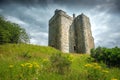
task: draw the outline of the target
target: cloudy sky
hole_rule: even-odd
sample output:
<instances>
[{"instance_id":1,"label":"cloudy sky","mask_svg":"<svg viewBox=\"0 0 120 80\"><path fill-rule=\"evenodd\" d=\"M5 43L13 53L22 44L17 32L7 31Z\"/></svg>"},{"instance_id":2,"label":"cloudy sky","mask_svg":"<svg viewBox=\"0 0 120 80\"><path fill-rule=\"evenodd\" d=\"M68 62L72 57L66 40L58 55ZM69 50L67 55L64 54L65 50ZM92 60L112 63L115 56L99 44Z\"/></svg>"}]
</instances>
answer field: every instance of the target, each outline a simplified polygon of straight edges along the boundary
<instances>
[{"instance_id":1,"label":"cloudy sky","mask_svg":"<svg viewBox=\"0 0 120 80\"><path fill-rule=\"evenodd\" d=\"M4 16L7 20L14 22L25 28L28 34L30 35L31 39L30 38L31 44L43 45L47 46L48 44L48 22L50 18L54 15L54 11L57 9L61 9L68 13L71 17L74 12L77 15L83 13L89 17L90 19L91 24L92 28L92 33L95 40L95 44L96 48L98 46L110 47L119 46L120 48L120 0L0 0L0 15Z\"/></svg>"}]
</instances>

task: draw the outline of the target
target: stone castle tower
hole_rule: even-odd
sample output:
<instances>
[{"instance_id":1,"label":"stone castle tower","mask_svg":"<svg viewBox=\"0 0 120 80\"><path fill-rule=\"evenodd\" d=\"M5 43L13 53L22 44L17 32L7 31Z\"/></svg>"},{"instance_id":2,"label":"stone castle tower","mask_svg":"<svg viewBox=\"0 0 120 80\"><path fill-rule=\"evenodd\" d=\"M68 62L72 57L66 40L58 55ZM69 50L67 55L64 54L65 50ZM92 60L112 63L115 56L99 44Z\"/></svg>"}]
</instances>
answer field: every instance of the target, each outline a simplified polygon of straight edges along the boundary
<instances>
[{"instance_id":1,"label":"stone castle tower","mask_svg":"<svg viewBox=\"0 0 120 80\"><path fill-rule=\"evenodd\" d=\"M92 36L91 27L90 22L88 17L83 14L82 14L78 16L76 18L74 14L73 17L70 17L70 16L66 14L67 13L61 10L55 10L55 14L54 15L49 21L49 46L51 46L62 51L63 52L79 53L90 53L90 49L93 48L94 48L94 38Z\"/></svg>"}]
</instances>

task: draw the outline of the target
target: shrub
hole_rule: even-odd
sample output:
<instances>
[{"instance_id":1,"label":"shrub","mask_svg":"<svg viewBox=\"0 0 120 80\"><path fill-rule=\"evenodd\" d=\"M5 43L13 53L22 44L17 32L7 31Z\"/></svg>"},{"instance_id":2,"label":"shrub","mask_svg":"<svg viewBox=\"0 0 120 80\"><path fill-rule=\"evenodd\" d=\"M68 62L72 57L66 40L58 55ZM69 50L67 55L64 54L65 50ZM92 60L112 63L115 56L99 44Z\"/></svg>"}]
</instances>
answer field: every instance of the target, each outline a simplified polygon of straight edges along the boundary
<instances>
[{"instance_id":1,"label":"shrub","mask_svg":"<svg viewBox=\"0 0 120 80\"><path fill-rule=\"evenodd\" d=\"M4 19L4 17L0 16L0 44L9 43L29 43L30 41L29 42L29 37L24 28L22 28L17 24L11 22Z\"/></svg>"},{"instance_id":2,"label":"shrub","mask_svg":"<svg viewBox=\"0 0 120 80\"><path fill-rule=\"evenodd\" d=\"M110 67L115 66L116 67L120 67L120 61L119 63L120 59L120 48L117 47L113 48L103 48L105 47L101 48L103 47L99 47L95 49L92 49L91 52L91 57L95 58L96 61L105 63L106 64Z\"/></svg>"},{"instance_id":3,"label":"shrub","mask_svg":"<svg viewBox=\"0 0 120 80\"><path fill-rule=\"evenodd\" d=\"M59 53L52 55L50 59L52 66L53 71L52 69L52 71L59 74L64 74L65 72L69 72L70 70L71 60L69 55L65 55L67 56L60 54L62 53Z\"/></svg>"}]
</instances>

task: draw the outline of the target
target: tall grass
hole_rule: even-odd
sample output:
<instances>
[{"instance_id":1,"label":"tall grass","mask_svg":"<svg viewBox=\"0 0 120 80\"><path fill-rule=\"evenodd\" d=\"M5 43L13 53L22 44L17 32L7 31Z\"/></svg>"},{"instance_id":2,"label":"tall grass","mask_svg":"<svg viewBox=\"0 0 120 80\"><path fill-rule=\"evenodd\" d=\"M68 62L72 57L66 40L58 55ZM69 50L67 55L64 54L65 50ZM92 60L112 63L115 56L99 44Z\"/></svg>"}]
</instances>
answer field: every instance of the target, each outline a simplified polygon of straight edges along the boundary
<instances>
[{"instance_id":1,"label":"tall grass","mask_svg":"<svg viewBox=\"0 0 120 80\"><path fill-rule=\"evenodd\" d=\"M57 50L51 47L40 46L28 44L6 44L4 45L0 45L0 80L120 80L120 69L118 68L107 68L105 65L91 62L90 60L90 56L86 54L64 54ZM62 55L53 56L56 54L57 54L59 53ZM61 69L63 69L62 72L59 73L59 69L61 71ZM64 65L62 66L58 66L59 64ZM108 72L104 74L105 71L107 71ZM96 68L99 67L101 68ZM54 71L57 70L58 70L58 71ZM63 67L65 68L61 68ZM64 69L64 73L63 71ZM70 69L67 69L68 68Z\"/></svg>"}]
</instances>

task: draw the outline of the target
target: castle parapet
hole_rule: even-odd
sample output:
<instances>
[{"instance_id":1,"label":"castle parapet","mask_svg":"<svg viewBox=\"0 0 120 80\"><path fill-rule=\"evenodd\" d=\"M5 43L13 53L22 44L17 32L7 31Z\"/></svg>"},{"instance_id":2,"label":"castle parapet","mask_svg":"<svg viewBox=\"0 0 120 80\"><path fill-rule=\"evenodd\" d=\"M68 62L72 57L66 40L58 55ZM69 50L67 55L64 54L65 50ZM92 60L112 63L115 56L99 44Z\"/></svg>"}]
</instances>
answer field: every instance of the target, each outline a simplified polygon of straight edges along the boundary
<instances>
[{"instance_id":1,"label":"castle parapet","mask_svg":"<svg viewBox=\"0 0 120 80\"><path fill-rule=\"evenodd\" d=\"M61 10L56 9L55 12L55 14L61 14L66 15L66 12Z\"/></svg>"},{"instance_id":2,"label":"castle parapet","mask_svg":"<svg viewBox=\"0 0 120 80\"><path fill-rule=\"evenodd\" d=\"M71 16L67 15L67 13L66 12L62 10L56 9L54 13L55 14L49 21L49 23L53 21L56 16L63 16L71 20L73 20L73 18Z\"/></svg>"}]
</instances>

